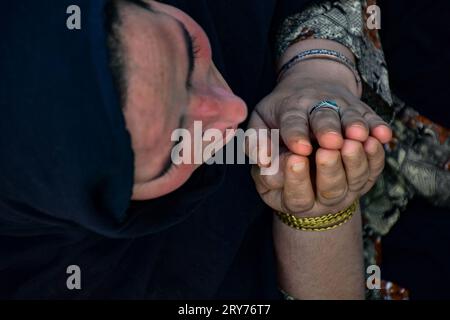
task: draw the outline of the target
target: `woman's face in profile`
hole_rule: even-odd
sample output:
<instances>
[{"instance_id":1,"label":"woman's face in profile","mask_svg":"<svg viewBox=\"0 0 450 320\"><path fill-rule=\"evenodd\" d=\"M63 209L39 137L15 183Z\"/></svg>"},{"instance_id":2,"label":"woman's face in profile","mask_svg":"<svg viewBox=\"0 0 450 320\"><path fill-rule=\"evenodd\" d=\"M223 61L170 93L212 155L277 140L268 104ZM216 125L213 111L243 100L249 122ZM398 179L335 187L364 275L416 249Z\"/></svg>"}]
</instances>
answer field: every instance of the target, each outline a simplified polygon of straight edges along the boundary
<instances>
[{"instance_id":1,"label":"woman's face in profile","mask_svg":"<svg viewBox=\"0 0 450 320\"><path fill-rule=\"evenodd\" d=\"M133 199L140 200L156 198L171 192L183 185L198 166L185 164L173 165L170 156L172 147L171 134L175 129L184 128L192 132L194 121L202 121L203 129L216 128L223 132L228 128L235 128L246 118L247 112L244 102L234 95L212 61L210 44L206 34L199 25L183 12L173 7L153 1L146 1L149 9L123 0L119 6L121 22L120 35L124 52L125 76L127 84L127 97L124 110L127 127L131 135L135 161L135 174Z\"/></svg>"}]
</instances>

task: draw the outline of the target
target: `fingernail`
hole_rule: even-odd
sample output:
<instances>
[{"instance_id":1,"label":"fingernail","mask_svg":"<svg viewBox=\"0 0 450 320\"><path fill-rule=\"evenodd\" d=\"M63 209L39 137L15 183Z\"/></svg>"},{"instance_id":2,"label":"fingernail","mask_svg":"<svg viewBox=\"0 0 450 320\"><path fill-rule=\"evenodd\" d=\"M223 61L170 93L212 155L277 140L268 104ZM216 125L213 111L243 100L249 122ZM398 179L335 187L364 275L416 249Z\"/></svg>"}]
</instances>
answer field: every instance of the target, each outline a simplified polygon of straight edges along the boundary
<instances>
[{"instance_id":1,"label":"fingernail","mask_svg":"<svg viewBox=\"0 0 450 320\"><path fill-rule=\"evenodd\" d=\"M332 157L330 161L329 160L329 165L332 166L334 166L338 163L339 157L335 156L337 157Z\"/></svg>"},{"instance_id":2,"label":"fingernail","mask_svg":"<svg viewBox=\"0 0 450 320\"><path fill-rule=\"evenodd\" d=\"M300 163L296 163L292 165L292 171L296 173L300 173L305 167L305 163L303 162L298 162Z\"/></svg>"},{"instance_id":3,"label":"fingernail","mask_svg":"<svg viewBox=\"0 0 450 320\"><path fill-rule=\"evenodd\" d=\"M337 164L339 160L339 156L333 153L331 153L323 157L324 163L323 161L324 165L325 165L329 167L333 167L333 166L337 165Z\"/></svg>"},{"instance_id":4,"label":"fingernail","mask_svg":"<svg viewBox=\"0 0 450 320\"><path fill-rule=\"evenodd\" d=\"M299 140L296 141L296 143L307 147L311 147L311 144L308 142L304 140L299 139Z\"/></svg>"}]
</instances>

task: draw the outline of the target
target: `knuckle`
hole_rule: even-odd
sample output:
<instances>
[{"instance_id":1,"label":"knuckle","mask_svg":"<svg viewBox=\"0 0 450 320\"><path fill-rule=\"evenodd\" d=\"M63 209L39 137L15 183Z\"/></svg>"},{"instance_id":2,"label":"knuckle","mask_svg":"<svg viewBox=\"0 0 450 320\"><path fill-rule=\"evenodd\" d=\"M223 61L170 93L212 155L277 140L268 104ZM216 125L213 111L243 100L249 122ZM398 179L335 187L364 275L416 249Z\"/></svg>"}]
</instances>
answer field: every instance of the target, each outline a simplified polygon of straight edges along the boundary
<instances>
[{"instance_id":1,"label":"knuckle","mask_svg":"<svg viewBox=\"0 0 450 320\"><path fill-rule=\"evenodd\" d=\"M264 183L268 188L273 189L278 189L282 187L282 185L280 185L280 182L275 175L265 175L260 179L264 180Z\"/></svg>"},{"instance_id":2,"label":"knuckle","mask_svg":"<svg viewBox=\"0 0 450 320\"><path fill-rule=\"evenodd\" d=\"M364 158L365 156L364 151L361 145L359 143L358 146L353 150L349 152L345 150L342 151L342 157L344 161L345 162L352 166L360 166L364 164Z\"/></svg>"},{"instance_id":3,"label":"knuckle","mask_svg":"<svg viewBox=\"0 0 450 320\"><path fill-rule=\"evenodd\" d=\"M306 110L310 110L308 109L322 99L320 99L316 98L316 94L315 90L309 89L311 90L305 90L303 91L301 96L296 97L296 104Z\"/></svg>"},{"instance_id":4,"label":"knuckle","mask_svg":"<svg viewBox=\"0 0 450 320\"><path fill-rule=\"evenodd\" d=\"M347 185L343 188L336 188L332 189L322 190L318 192L320 202L325 205L333 205L338 203L343 200L343 199L347 194L348 190L348 186Z\"/></svg>"},{"instance_id":5,"label":"knuckle","mask_svg":"<svg viewBox=\"0 0 450 320\"><path fill-rule=\"evenodd\" d=\"M361 126L362 127L366 129L368 128L368 124L367 123L362 117L358 116L354 116L350 117L342 117L342 123L345 127L349 127L355 125Z\"/></svg>"},{"instance_id":6,"label":"knuckle","mask_svg":"<svg viewBox=\"0 0 450 320\"><path fill-rule=\"evenodd\" d=\"M381 175L384 169L385 163L383 162L378 165L379 166L374 166L373 171L372 169L373 174L372 175L377 177Z\"/></svg>"},{"instance_id":7,"label":"knuckle","mask_svg":"<svg viewBox=\"0 0 450 320\"><path fill-rule=\"evenodd\" d=\"M368 152L368 156L374 161L384 160L384 150L381 144L377 140L376 147L374 150L369 150Z\"/></svg>"},{"instance_id":8,"label":"knuckle","mask_svg":"<svg viewBox=\"0 0 450 320\"><path fill-rule=\"evenodd\" d=\"M310 100L312 100L312 96L313 97L317 96L318 92L317 89L316 89L312 87L309 87L302 89L302 98Z\"/></svg>"},{"instance_id":9,"label":"knuckle","mask_svg":"<svg viewBox=\"0 0 450 320\"><path fill-rule=\"evenodd\" d=\"M292 122L296 123L299 121L305 122L307 121L307 117L305 112L297 107L293 106L290 107L285 109L280 113L280 122L288 123L292 123Z\"/></svg>"},{"instance_id":10,"label":"knuckle","mask_svg":"<svg viewBox=\"0 0 450 320\"><path fill-rule=\"evenodd\" d=\"M346 107L344 106L342 107L341 112L344 117L344 115L351 116L356 116L360 117L361 115L360 109L358 106L354 106L353 105Z\"/></svg>"},{"instance_id":11,"label":"knuckle","mask_svg":"<svg viewBox=\"0 0 450 320\"><path fill-rule=\"evenodd\" d=\"M314 114L315 118L311 119L311 126L312 130L316 135L320 134L324 134L330 132L330 131L338 133L340 136L340 133L342 129L341 123L338 117L332 114L319 114L319 112L315 112ZM319 117L315 117L316 115Z\"/></svg>"},{"instance_id":12,"label":"knuckle","mask_svg":"<svg viewBox=\"0 0 450 320\"><path fill-rule=\"evenodd\" d=\"M341 199L346 194L346 190L345 189L343 190L324 190L319 192L320 197L325 200L328 201L336 200L337 199Z\"/></svg>"},{"instance_id":13,"label":"knuckle","mask_svg":"<svg viewBox=\"0 0 450 320\"><path fill-rule=\"evenodd\" d=\"M348 186L350 191L358 191L362 189L367 183L369 179L369 172L367 169L365 172L357 176L350 179L349 180Z\"/></svg>"},{"instance_id":14,"label":"knuckle","mask_svg":"<svg viewBox=\"0 0 450 320\"><path fill-rule=\"evenodd\" d=\"M318 157L316 164L321 172L328 173L333 173L337 175L339 175L340 170L338 170L339 166L339 162L340 158L336 156L331 156L333 157Z\"/></svg>"},{"instance_id":15,"label":"knuckle","mask_svg":"<svg viewBox=\"0 0 450 320\"><path fill-rule=\"evenodd\" d=\"M378 117L374 111L370 107L366 107L362 113L362 116L367 119L373 119L373 117Z\"/></svg>"},{"instance_id":16,"label":"knuckle","mask_svg":"<svg viewBox=\"0 0 450 320\"><path fill-rule=\"evenodd\" d=\"M377 172L381 172L384 168L385 164L384 153L383 154L377 157L375 157L372 159L370 167L371 167L371 171Z\"/></svg>"},{"instance_id":17,"label":"knuckle","mask_svg":"<svg viewBox=\"0 0 450 320\"><path fill-rule=\"evenodd\" d=\"M297 95L296 94L292 95L284 96L284 97L280 99L279 106L280 108L285 109L296 109L300 106L304 106L303 101L305 99L303 95Z\"/></svg>"},{"instance_id":18,"label":"knuckle","mask_svg":"<svg viewBox=\"0 0 450 320\"><path fill-rule=\"evenodd\" d=\"M311 197L290 197L286 196L285 199L285 206L290 212L294 213L303 212L311 209L314 205L314 199Z\"/></svg>"}]
</instances>

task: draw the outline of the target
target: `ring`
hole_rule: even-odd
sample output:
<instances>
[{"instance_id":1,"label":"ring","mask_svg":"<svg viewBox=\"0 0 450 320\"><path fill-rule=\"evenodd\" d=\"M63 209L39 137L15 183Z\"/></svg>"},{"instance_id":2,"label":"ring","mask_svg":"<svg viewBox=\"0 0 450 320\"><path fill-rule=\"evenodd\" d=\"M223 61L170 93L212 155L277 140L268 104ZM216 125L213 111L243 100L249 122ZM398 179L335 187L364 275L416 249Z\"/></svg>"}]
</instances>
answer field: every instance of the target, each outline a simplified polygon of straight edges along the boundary
<instances>
[{"instance_id":1,"label":"ring","mask_svg":"<svg viewBox=\"0 0 450 320\"><path fill-rule=\"evenodd\" d=\"M340 108L335 101L329 100L323 100L313 106L310 111L309 114L310 115L315 111L316 111L322 108L330 109L336 111L340 116Z\"/></svg>"}]
</instances>

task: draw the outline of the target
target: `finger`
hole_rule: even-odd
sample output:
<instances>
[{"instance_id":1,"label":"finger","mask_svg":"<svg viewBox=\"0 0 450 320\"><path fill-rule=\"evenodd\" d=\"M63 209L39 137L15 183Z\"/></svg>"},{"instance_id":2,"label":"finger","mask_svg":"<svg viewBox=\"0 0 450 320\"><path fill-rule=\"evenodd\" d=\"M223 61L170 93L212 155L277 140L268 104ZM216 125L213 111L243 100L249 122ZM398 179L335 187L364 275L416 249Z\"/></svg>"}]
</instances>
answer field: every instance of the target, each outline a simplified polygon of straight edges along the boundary
<instances>
[{"instance_id":1,"label":"finger","mask_svg":"<svg viewBox=\"0 0 450 320\"><path fill-rule=\"evenodd\" d=\"M341 150L342 161L344 165L347 181L348 187L350 191L358 192L361 191L368 181L370 172L367 157L364 150L362 143L357 141L349 140L345 140L343 147Z\"/></svg>"},{"instance_id":2,"label":"finger","mask_svg":"<svg viewBox=\"0 0 450 320\"><path fill-rule=\"evenodd\" d=\"M378 178L382 172L384 168L385 162L385 153L383 147L379 141L373 137L369 137L367 141L364 144L364 149L366 153L368 161L369 167L369 172L370 170L368 181L366 185L360 194L364 194L368 192L376 182Z\"/></svg>"},{"instance_id":3,"label":"finger","mask_svg":"<svg viewBox=\"0 0 450 320\"><path fill-rule=\"evenodd\" d=\"M347 194L348 188L344 168L341 159L339 150L329 150L321 148L317 150L316 157L316 161L317 171L316 176L317 198L319 202L327 206L332 206L341 202Z\"/></svg>"},{"instance_id":4,"label":"finger","mask_svg":"<svg viewBox=\"0 0 450 320\"><path fill-rule=\"evenodd\" d=\"M328 108L322 108L314 110L309 116L311 130L316 138L319 144L322 148L331 149L341 149L343 142L341 123L340 118L338 112Z\"/></svg>"},{"instance_id":5,"label":"finger","mask_svg":"<svg viewBox=\"0 0 450 320\"><path fill-rule=\"evenodd\" d=\"M290 151L296 154L306 156L310 155L312 151L312 146L309 139L309 129L308 118L306 112L301 110L298 108L292 108L291 110L287 110L283 112L280 116L279 122L280 132L282 139L284 143Z\"/></svg>"},{"instance_id":6,"label":"finger","mask_svg":"<svg viewBox=\"0 0 450 320\"><path fill-rule=\"evenodd\" d=\"M262 179L262 177L260 173L260 167L256 165L253 165L251 169L251 175L255 183L255 186L258 193L262 196L271 190L265 183Z\"/></svg>"},{"instance_id":7,"label":"finger","mask_svg":"<svg viewBox=\"0 0 450 320\"><path fill-rule=\"evenodd\" d=\"M372 136L373 136L379 140L380 142L384 144L390 142L392 139L392 130L388 125L382 124L381 125L375 126L371 131Z\"/></svg>"},{"instance_id":8,"label":"finger","mask_svg":"<svg viewBox=\"0 0 450 320\"><path fill-rule=\"evenodd\" d=\"M361 110L358 110L356 106L352 106L342 110L341 115L341 122L344 129L345 134L345 138L363 142L366 141L369 134L369 127L367 122L362 115Z\"/></svg>"},{"instance_id":9,"label":"finger","mask_svg":"<svg viewBox=\"0 0 450 320\"><path fill-rule=\"evenodd\" d=\"M246 133L245 144L245 152L249 158L251 164L257 164L261 167L269 167L271 162L271 151L272 142L269 133L269 129L264 120L260 117L258 113L253 112L248 125L248 129Z\"/></svg>"},{"instance_id":10,"label":"finger","mask_svg":"<svg viewBox=\"0 0 450 320\"><path fill-rule=\"evenodd\" d=\"M367 105L362 103L365 110L363 114L364 119L366 120L369 126L370 130L370 134L377 139L383 144L388 143L392 138L392 131L388 124L379 116Z\"/></svg>"},{"instance_id":11,"label":"finger","mask_svg":"<svg viewBox=\"0 0 450 320\"><path fill-rule=\"evenodd\" d=\"M263 201L274 210L285 212L286 210L282 205L282 188L276 189L271 189L271 187L268 187L264 178L265 176L261 174L261 169L258 165L252 166L251 174L255 182L255 186ZM279 159L283 166L285 166L287 162L283 161L285 160ZM284 179L283 184L284 186ZM287 157L284 158L287 159Z\"/></svg>"},{"instance_id":12,"label":"finger","mask_svg":"<svg viewBox=\"0 0 450 320\"><path fill-rule=\"evenodd\" d=\"M308 158L296 155L291 155L286 163L285 170L285 182L282 194L282 206L284 210L281 211L292 213L300 213L309 210L314 206L315 198L311 182L309 170L309 163Z\"/></svg>"},{"instance_id":13,"label":"finger","mask_svg":"<svg viewBox=\"0 0 450 320\"><path fill-rule=\"evenodd\" d=\"M252 171L252 176L256 183L262 185L266 190L273 190L282 189L284 185L284 170L278 170L273 174L267 175L261 174L261 167L257 166L253 166ZM289 158L290 153L282 153L279 157L279 167L284 169L288 156Z\"/></svg>"}]
</instances>

